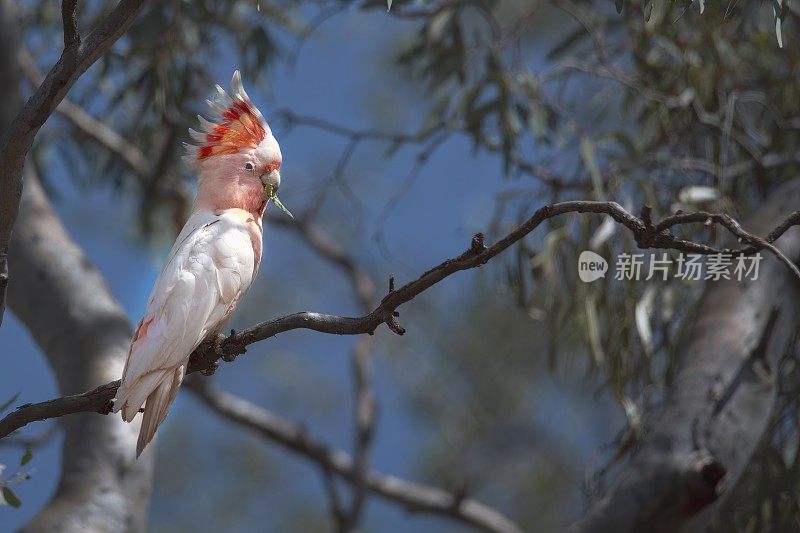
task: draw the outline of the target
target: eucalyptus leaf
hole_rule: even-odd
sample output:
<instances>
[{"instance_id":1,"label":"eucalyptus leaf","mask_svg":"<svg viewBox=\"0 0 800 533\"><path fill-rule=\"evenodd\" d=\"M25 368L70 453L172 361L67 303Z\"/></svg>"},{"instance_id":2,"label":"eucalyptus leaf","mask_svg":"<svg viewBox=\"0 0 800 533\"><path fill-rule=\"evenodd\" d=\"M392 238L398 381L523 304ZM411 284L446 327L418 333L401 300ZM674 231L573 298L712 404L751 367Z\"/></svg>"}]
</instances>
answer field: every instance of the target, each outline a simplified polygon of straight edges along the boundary
<instances>
[{"instance_id":1,"label":"eucalyptus leaf","mask_svg":"<svg viewBox=\"0 0 800 533\"><path fill-rule=\"evenodd\" d=\"M597 367L603 367L606 361L606 358L601 337L601 327L598 314L598 304L597 299L594 293L590 293L585 299L585 316L587 324L587 332L591 354Z\"/></svg>"},{"instance_id":2,"label":"eucalyptus leaf","mask_svg":"<svg viewBox=\"0 0 800 533\"><path fill-rule=\"evenodd\" d=\"M8 487L2 487L2 494L3 498L8 505L15 508L19 508L22 502L12 490Z\"/></svg>"},{"instance_id":3,"label":"eucalyptus leaf","mask_svg":"<svg viewBox=\"0 0 800 533\"><path fill-rule=\"evenodd\" d=\"M20 465L23 466L27 464L33 457L33 453L32 448L29 446L27 446L25 452L20 461Z\"/></svg>"},{"instance_id":4,"label":"eucalyptus leaf","mask_svg":"<svg viewBox=\"0 0 800 533\"><path fill-rule=\"evenodd\" d=\"M643 296L637 303L635 309L635 322L637 331L643 347L645 355L652 356L654 352L653 332L650 320L653 312L654 300L656 293L655 286L651 285L646 290Z\"/></svg>"},{"instance_id":5,"label":"eucalyptus leaf","mask_svg":"<svg viewBox=\"0 0 800 533\"><path fill-rule=\"evenodd\" d=\"M778 44L779 48L783 48L783 43L781 25L782 20L781 19L776 11L775 16L775 31Z\"/></svg>"},{"instance_id":6,"label":"eucalyptus leaf","mask_svg":"<svg viewBox=\"0 0 800 533\"><path fill-rule=\"evenodd\" d=\"M602 177L596 154L596 145L586 137L582 137L580 145L580 153L585 166L589 173L594 190L597 199L602 201L605 200L605 194Z\"/></svg>"}]
</instances>

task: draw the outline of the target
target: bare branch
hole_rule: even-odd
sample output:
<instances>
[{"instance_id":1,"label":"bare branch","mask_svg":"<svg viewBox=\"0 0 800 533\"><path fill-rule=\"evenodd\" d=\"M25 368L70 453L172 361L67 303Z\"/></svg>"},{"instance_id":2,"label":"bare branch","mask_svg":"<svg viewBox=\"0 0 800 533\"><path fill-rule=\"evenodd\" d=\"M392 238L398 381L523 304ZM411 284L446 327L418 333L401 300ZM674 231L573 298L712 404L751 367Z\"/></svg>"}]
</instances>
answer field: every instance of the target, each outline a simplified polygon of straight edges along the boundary
<instances>
[{"instance_id":1,"label":"bare branch","mask_svg":"<svg viewBox=\"0 0 800 533\"><path fill-rule=\"evenodd\" d=\"M300 115L286 109L281 109L273 113L277 120L282 121L288 130L298 126L304 126L311 127L355 141L367 140L386 141L396 145L406 143L417 144L425 142L435 133L444 127L443 123L435 123L415 133L388 132L377 129L371 129L355 130L317 117Z\"/></svg>"},{"instance_id":2,"label":"bare branch","mask_svg":"<svg viewBox=\"0 0 800 533\"><path fill-rule=\"evenodd\" d=\"M346 335L373 334L380 325L386 323L391 330L400 335L405 331L396 321L396 310L402 305L454 273L481 266L529 234L546 220L567 213L595 213L608 215L631 231L640 248L665 249L704 254L728 253L733 254L748 254L767 248L765 239L757 239L756 243L740 249L720 249L676 238L669 230L657 231L660 224L648 225L615 202L587 201L568 201L542 207L529 219L488 248L484 245L482 233L475 236L469 249L457 257L446 260L398 289L390 291L373 311L360 317L347 317L311 312L300 312L266 321L217 341L205 341L190 357L187 373L202 371L207 374L213 373L220 358L231 360L245 352L248 345L294 329L307 329L329 334ZM0 420L0 439L31 422L79 412L108 412L118 380L81 395L65 397L22 407ZM780 235L792 226L800 225L800 214L794 212L768 235Z\"/></svg>"},{"instance_id":3,"label":"bare branch","mask_svg":"<svg viewBox=\"0 0 800 533\"><path fill-rule=\"evenodd\" d=\"M377 407L375 397L370 385L369 362L371 337L362 337L355 347L352 360L355 394L354 410L355 426L355 462L353 470L353 478L354 492L350 508L344 516L341 525L343 531L351 531L357 528L364 506L368 490L368 480L370 473L370 451L376 418Z\"/></svg>"},{"instance_id":4,"label":"bare branch","mask_svg":"<svg viewBox=\"0 0 800 533\"><path fill-rule=\"evenodd\" d=\"M56 108L56 112L64 116L80 131L117 155L136 173L144 176L152 173L151 165L148 159L139 148L131 143L111 128L93 117L82 108L65 97ZM21 45L18 57L18 61L23 74L30 85L35 88L43 82L44 76L39 70L31 54L25 47Z\"/></svg>"},{"instance_id":5,"label":"bare branch","mask_svg":"<svg viewBox=\"0 0 800 533\"><path fill-rule=\"evenodd\" d=\"M797 266L769 241L769 236L763 239L744 231L740 224L727 214L719 214L702 212L694 213L679 213L664 220L656 227L656 231L663 231L677 224L696 223L702 223L706 224L712 221L725 227L741 242L753 246L753 251L760 249L767 249L786 265L800 280L800 271ZM800 212L794 212L781 226L792 220L797 221ZM785 232L789 226L785 226L779 235ZM780 231L780 226L770 234Z\"/></svg>"},{"instance_id":6,"label":"bare branch","mask_svg":"<svg viewBox=\"0 0 800 533\"><path fill-rule=\"evenodd\" d=\"M62 15L64 39L64 47L67 48L79 46L81 40L78 27L78 22L76 10L77 4L77 0L62 0Z\"/></svg>"},{"instance_id":7,"label":"bare branch","mask_svg":"<svg viewBox=\"0 0 800 533\"><path fill-rule=\"evenodd\" d=\"M303 426L286 421L269 411L233 395L215 388L207 380L189 379L186 386L208 406L227 420L252 430L291 451L314 461L325 471L334 473L350 483L356 483L358 476L356 464L344 451L330 448L311 437ZM411 512L432 513L450 517L475 527L494 532L521 532L520 528L497 511L477 501L455 495L441 489L417 484L370 470L366 473L365 487L371 492L390 501L401 504Z\"/></svg>"},{"instance_id":8,"label":"bare branch","mask_svg":"<svg viewBox=\"0 0 800 533\"><path fill-rule=\"evenodd\" d=\"M0 258L0 276L7 271L7 250L18 213L23 183L23 164L38 131L65 96L76 80L122 36L132 24L146 0L120 0L116 7L108 14L99 26L92 31L82 43L66 47L58 61L35 92L16 116L0 149L0 251L6 251ZM0 323L5 305L7 275L0 279ZM65 25L65 40L77 34L77 26L68 21ZM74 16L74 3L66 0L64 13L65 21Z\"/></svg>"}]
</instances>

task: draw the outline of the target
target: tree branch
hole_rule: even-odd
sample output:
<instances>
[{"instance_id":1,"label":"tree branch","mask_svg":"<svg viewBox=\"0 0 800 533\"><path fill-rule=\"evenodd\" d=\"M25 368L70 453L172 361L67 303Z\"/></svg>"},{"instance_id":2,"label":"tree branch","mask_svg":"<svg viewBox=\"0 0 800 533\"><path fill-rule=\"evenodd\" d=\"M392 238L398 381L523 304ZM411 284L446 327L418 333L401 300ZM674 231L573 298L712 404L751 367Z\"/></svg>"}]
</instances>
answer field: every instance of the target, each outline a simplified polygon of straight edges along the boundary
<instances>
[{"instance_id":1,"label":"tree branch","mask_svg":"<svg viewBox=\"0 0 800 533\"><path fill-rule=\"evenodd\" d=\"M380 325L385 323L389 329L400 335L406 331L396 321L397 309L437 283L457 272L481 266L530 233L546 220L567 213L595 213L608 215L632 232L640 248L669 249L685 252L705 254L723 253L748 254L767 247L762 243L768 243L790 227L800 224L800 214L794 211L763 239L745 248L731 249L720 249L676 238L668 229L656 233L657 224L647 224L614 202L588 201L568 201L542 207L529 219L487 249L483 242L483 234L476 234L470 248L459 256L446 260L398 289L391 285L389 292L371 312L360 317L347 317L311 312L300 312L263 322L240 332L234 332L220 342L205 341L191 356L186 374L201 371L208 375L215 371L220 358L230 361L245 352L248 345L294 329L307 329L324 333L340 335L373 334ZM107 412L119 381L110 383L81 395L66 397L21 407L0 420L0 439L31 422L78 412Z\"/></svg>"},{"instance_id":2,"label":"tree branch","mask_svg":"<svg viewBox=\"0 0 800 533\"><path fill-rule=\"evenodd\" d=\"M79 33L76 9L77 5L77 0L62 0L62 18L64 38L64 47L65 49L80 45L81 38Z\"/></svg>"},{"instance_id":3,"label":"tree branch","mask_svg":"<svg viewBox=\"0 0 800 533\"><path fill-rule=\"evenodd\" d=\"M366 500L370 471L370 450L372 442L377 411L377 402L370 383L369 364L371 337L361 337L355 347L351 358L354 386L354 433L355 447L353 471L353 493L351 505L340 521L341 530L347 532L356 530L361 517Z\"/></svg>"},{"instance_id":4,"label":"tree branch","mask_svg":"<svg viewBox=\"0 0 800 533\"><path fill-rule=\"evenodd\" d=\"M140 149L102 122L94 118L82 108L65 97L58 105L55 110L71 122L80 132L93 139L119 157L136 173L145 176L152 174L152 166L150 162ZM42 84L44 80L44 76L39 70L29 51L21 45L17 58L21 70L27 81L34 89Z\"/></svg>"},{"instance_id":5,"label":"tree branch","mask_svg":"<svg viewBox=\"0 0 800 533\"><path fill-rule=\"evenodd\" d=\"M301 455L315 462L326 472L334 473L354 485L360 477L356 463L344 451L330 448L309 436L304 427L282 419L269 411L228 393L215 388L207 380L189 379L186 386L210 408L227 420L252 430L290 451ZM455 495L441 489L413 483L391 476L387 476L369 469L364 476L366 490L392 502L401 504L411 512L422 512L447 516L464 523L487 531L509 533L522 531L519 527L494 509L474 500Z\"/></svg>"},{"instance_id":6,"label":"tree branch","mask_svg":"<svg viewBox=\"0 0 800 533\"><path fill-rule=\"evenodd\" d=\"M76 80L126 32L147 0L120 0L116 7L108 14L100 25L91 32L83 42L73 42L65 48L58 61L49 72L45 79L15 118L0 148L0 251L7 252L12 232L18 213L23 184L23 168L26 157L40 128L65 96ZM65 0L63 13L65 21L65 41L77 37L77 23L73 24L75 1ZM8 280L7 253L0 255L0 324L5 304L6 287Z\"/></svg>"}]
</instances>

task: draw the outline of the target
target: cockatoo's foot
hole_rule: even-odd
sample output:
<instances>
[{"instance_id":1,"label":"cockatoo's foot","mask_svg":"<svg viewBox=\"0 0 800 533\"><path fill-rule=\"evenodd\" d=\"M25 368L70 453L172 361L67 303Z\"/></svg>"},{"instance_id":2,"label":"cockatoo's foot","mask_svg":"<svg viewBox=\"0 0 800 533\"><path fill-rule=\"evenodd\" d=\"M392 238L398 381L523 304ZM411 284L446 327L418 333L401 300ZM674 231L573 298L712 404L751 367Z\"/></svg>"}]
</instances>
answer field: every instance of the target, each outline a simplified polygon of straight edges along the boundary
<instances>
[{"instance_id":1,"label":"cockatoo's foot","mask_svg":"<svg viewBox=\"0 0 800 533\"><path fill-rule=\"evenodd\" d=\"M216 360L212 365L202 370L201 373L205 376L209 376L214 375L219 366L219 364Z\"/></svg>"}]
</instances>

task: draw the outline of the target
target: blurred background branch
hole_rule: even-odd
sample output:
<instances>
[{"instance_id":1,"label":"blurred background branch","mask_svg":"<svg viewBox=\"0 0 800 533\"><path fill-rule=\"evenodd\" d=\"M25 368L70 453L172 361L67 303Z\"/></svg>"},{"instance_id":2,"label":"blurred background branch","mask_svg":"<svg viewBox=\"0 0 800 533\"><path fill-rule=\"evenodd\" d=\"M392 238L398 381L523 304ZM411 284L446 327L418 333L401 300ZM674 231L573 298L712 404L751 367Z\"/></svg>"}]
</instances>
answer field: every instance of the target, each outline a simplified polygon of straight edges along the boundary
<instances>
[{"instance_id":1,"label":"blurred background branch","mask_svg":"<svg viewBox=\"0 0 800 533\"><path fill-rule=\"evenodd\" d=\"M212 410L229 421L259 433L269 440L277 443L318 463L323 472L332 471L355 486L362 485L364 489L401 505L410 512L439 513L483 530L499 532L516 532L522 530L496 511L476 501L435 488L416 484L369 470L340 450L331 449L313 439L304 427L283 420L272 413L226 392L214 388L207 380L193 378L187 382L187 387ZM352 520L345 516L344 520Z\"/></svg>"}]
</instances>

